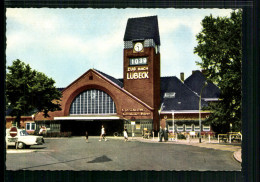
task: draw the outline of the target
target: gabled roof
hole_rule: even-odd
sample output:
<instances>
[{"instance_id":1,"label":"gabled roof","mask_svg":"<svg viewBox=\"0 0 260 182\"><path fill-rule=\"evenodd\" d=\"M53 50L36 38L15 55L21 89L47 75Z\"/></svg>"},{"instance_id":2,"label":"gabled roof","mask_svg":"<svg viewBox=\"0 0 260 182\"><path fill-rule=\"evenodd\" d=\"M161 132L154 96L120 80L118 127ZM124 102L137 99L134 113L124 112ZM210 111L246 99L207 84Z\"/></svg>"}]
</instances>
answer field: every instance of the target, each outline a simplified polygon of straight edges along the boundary
<instances>
[{"instance_id":1,"label":"gabled roof","mask_svg":"<svg viewBox=\"0 0 260 182\"><path fill-rule=\"evenodd\" d=\"M178 78L174 76L172 77L161 77L161 107L162 105L161 111L168 111L193 110L199 110L199 96L195 93L178 79ZM174 91L175 95L173 98L164 98L165 93L173 93ZM207 106L207 102L206 102L202 100L201 103L201 107Z\"/></svg>"},{"instance_id":2,"label":"gabled roof","mask_svg":"<svg viewBox=\"0 0 260 182\"><path fill-rule=\"evenodd\" d=\"M98 70L94 69L90 69L82 75L69 85L61 91L63 92L68 88L79 80L85 75L89 72L91 71L100 76L104 78L103 79L107 81L111 84L115 86L116 88L120 89L120 90L128 95L141 104L151 110L155 109L151 107L141 100L140 99L140 98L135 97L135 96L123 88L123 83L117 79Z\"/></svg>"},{"instance_id":3,"label":"gabled roof","mask_svg":"<svg viewBox=\"0 0 260 182\"><path fill-rule=\"evenodd\" d=\"M98 70L94 69L96 71L101 74L108 79L122 88L123 88L123 84L120 80L113 77L102 72Z\"/></svg>"},{"instance_id":4,"label":"gabled roof","mask_svg":"<svg viewBox=\"0 0 260 182\"><path fill-rule=\"evenodd\" d=\"M187 78L184 82L188 87L199 95L200 95L201 90L206 80L205 76L199 71L195 71L192 75ZM207 82L207 84L203 90L202 94L202 98L219 98L220 93L220 89L217 86L210 82Z\"/></svg>"},{"instance_id":5,"label":"gabled roof","mask_svg":"<svg viewBox=\"0 0 260 182\"><path fill-rule=\"evenodd\" d=\"M148 16L150 17L131 18L128 19L124 37L124 41L141 40L148 39L152 39L155 41L156 45L160 45L160 39L159 32L158 21L157 16Z\"/></svg>"}]
</instances>

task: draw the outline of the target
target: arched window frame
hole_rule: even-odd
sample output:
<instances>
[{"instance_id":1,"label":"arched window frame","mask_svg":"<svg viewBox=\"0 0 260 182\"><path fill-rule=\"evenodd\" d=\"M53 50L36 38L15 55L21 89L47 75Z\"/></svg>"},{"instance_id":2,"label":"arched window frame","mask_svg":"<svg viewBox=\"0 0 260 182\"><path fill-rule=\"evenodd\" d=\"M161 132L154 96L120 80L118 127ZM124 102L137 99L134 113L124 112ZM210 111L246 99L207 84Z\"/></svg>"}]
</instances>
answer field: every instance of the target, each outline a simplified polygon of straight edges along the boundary
<instances>
[{"instance_id":1,"label":"arched window frame","mask_svg":"<svg viewBox=\"0 0 260 182\"><path fill-rule=\"evenodd\" d=\"M116 107L115 103L110 95L103 91L98 89L89 89L91 90L86 90L77 95L72 102L70 107L69 114L72 115L107 115L116 114Z\"/></svg>"}]
</instances>

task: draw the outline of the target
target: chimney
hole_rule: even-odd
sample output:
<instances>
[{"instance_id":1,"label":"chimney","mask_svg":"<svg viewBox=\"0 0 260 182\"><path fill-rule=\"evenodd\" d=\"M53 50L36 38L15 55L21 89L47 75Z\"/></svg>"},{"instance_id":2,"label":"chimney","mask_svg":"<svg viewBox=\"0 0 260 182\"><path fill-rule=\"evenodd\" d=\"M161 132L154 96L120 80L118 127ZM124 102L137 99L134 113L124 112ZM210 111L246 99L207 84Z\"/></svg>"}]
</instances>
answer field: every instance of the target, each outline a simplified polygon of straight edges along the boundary
<instances>
[{"instance_id":1,"label":"chimney","mask_svg":"<svg viewBox=\"0 0 260 182\"><path fill-rule=\"evenodd\" d=\"M183 83L184 81L184 72L181 72L180 74L180 78Z\"/></svg>"}]
</instances>

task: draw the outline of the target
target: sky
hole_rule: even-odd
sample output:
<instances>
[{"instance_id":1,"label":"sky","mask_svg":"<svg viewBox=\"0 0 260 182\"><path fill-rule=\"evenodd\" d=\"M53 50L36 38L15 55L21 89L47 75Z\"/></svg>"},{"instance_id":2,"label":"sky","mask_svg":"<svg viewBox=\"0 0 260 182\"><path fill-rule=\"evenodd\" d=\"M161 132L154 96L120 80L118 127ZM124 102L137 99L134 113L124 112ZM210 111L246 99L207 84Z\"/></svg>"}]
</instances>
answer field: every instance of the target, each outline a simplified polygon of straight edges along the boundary
<instances>
[{"instance_id":1,"label":"sky","mask_svg":"<svg viewBox=\"0 0 260 182\"><path fill-rule=\"evenodd\" d=\"M205 16L213 15L214 16L230 17L231 9L175 9L171 8L165 9L137 9L133 8L121 9L77 9L23 8L8 8L6 14L6 36L7 40L6 53L6 66L10 66L14 60L18 59L30 65L32 69L42 72L56 81L55 86L59 88L67 87L71 83L87 71L93 68L99 70L116 78L123 78L123 55L124 43L123 39L128 18L131 18L157 15L158 19L161 44L160 48L161 60L161 76L176 76L180 79L180 73L184 72L185 78L189 77L193 70L200 70L200 67L196 65L196 61L201 61L200 57L194 54L194 49L198 44L196 40L196 36L202 29L201 22Z\"/></svg>"}]
</instances>

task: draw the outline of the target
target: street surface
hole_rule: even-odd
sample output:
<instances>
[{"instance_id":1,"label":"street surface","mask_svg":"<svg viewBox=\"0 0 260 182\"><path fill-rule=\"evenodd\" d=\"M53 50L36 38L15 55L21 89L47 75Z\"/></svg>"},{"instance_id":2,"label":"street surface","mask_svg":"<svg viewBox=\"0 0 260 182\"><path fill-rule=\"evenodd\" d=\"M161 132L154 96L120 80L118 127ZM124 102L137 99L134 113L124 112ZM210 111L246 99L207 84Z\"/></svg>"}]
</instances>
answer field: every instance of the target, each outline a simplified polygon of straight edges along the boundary
<instances>
[{"instance_id":1,"label":"street surface","mask_svg":"<svg viewBox=\"0 0 260 182\"><path fill-rule=\"evenodd\" d=\"M118 138L111 137L105 142L104 140L100 142L98 137L90 137L87 144L84 137L74 137L70 138L45 138L45 145L33 146L29 149L23 149L17 150L14 148L7 149L6 160L6 170L72 170L76 171L85 170L106 170L110 171L133 170L154 170L158 171L165 170L170 170L221 171L241 171L241 164L234 159L232 151L228 151L209 148L204 148L195 146L170 143L148 142L143 142L136 140L129 140L128 142L124 142L123 138L118 137Z\"/></svg>"}]
</instances>

